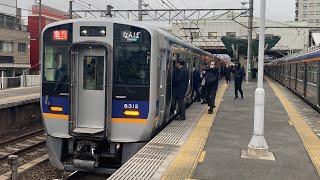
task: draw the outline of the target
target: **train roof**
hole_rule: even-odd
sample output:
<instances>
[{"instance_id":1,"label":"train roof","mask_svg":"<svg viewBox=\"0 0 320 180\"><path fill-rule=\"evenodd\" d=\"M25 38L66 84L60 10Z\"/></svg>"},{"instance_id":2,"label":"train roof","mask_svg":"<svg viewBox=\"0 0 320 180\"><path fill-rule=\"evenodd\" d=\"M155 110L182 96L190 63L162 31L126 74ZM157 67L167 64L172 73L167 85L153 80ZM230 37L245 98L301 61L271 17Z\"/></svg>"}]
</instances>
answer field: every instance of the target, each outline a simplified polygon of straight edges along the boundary
<instances>
[{"instance_id":1,"label":"train roof","mask_svg":"<svg viewBox=\"0 0 320 180\"><path fill-rule=\"evenodd\" d=\"M291 54L290 56L286 56L282 58L271 61L272 64L278 64L286 62L293 62L307 60L315 60L320 58L320 47L318 46L314 46L307 49L301 51L297 53Z\"/></svg>"},{"instance_id":2,"label":"train roof","mask_svg":"<svg viewBox=\"0 0 320 180\"><path fill-rule=\"evenodd\" d=\"M197 47L191 43L185 41L177 37L171 33L166 31L162 29L145 23L138 21L133 21L120 19L112 18L105 18L101 17L99 18L81 18L65 20L52 23L51 23L44 28L42 33L48 28L56 26L63 24L78 22L94 21L99 22L109 22L118 23L122 24L135 26L138 27L143 28L151 32L156 32L161 34L169 38L169 41L173 42L178 45L188 48L198 53L201 53L209 56L213 56L212 54Z\"/></svg>"}]
</instances>

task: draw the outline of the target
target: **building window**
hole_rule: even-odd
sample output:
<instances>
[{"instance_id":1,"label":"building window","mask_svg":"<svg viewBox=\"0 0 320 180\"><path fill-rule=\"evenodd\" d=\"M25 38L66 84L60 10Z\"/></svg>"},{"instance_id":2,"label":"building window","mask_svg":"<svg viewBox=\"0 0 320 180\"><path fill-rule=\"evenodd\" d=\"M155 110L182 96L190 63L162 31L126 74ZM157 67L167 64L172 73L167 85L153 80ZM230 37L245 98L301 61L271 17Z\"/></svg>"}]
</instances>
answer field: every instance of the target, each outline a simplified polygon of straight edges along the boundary
<instances>
[{"instance_id":1,"label":"building window","mask_svg":"<svg viewBox=\"0 0 320 180\"><path fill-rule=\"evenodd\" d=\"M306 5L305 7L304 5L303 9L307 9Z\"/></svg>"},{"instance_id":2,"label":"building window","mask_svg":"<svg viewBox=\"0 0 320 180\"><path fill-rule=\"evenodd\" d=\"M234 37L232 38L236 37L236 33L234 32L226 32L226 36L229 37Z\"/></svg>"},{"instance_id":3,"label":"building window","mask_svg":"<svg viewBox=\"0 0 320 180\"><path fill-rule=\"evenodd\" d=\"M320 3L316 3L316 6L320 6Z\"/></svg>"},{"instance_id":4,"label":"building window","mask_svg":"<svg viewBox=\"0 0 320 180\"><path fill-rule=\"evenodd\" d=\"M20 52L25 53L26 51L26 43L18 43L18 52Z\"/></svg>"},{"instance_id":5,"label":"building window","mask_svg":"<svg viewBox=\"0 0 320 180\"><path fill-rule=\"evenodd\" d=\"M308 5L308 3L303 3L303 7L307 7Z\"/></svg>"},{"instance_id":6,"label":"building window","mask_svg":"<svg viewBox=\"0 0 320 180\"><path fill-rule=\"evenodd\" d=\"M314 11L309 11L309 15L314 15Z\"/></svg>"},{"instance_id":7,"label":"building window","mask_svg":"<svg viewBox=\"0 0 320 180\"><path fill-rule=\"evenodd\" d=\"M314 20L313 19L309 19L308 22L309 23L314 23Z\"/></svg>"},{"instance_id":8,"label":"building window","mask_svg":"<svg viewBox=\"0 0 320 180\"><path fill-rule=\"evenodd\" d=\"M0 41L0 51L5 52L13 52L13 42L5 42L1 41L3 42Z\"/></svg>"},{"instance_id":9,"label":"building window","mask_svg":"<svg viewBox=\"0 0 320 180\"><path fill-rule=\"evenodd\" d=\"M5 20L4 16L0 16L0 26L5 26Z\"/></svg>"},{"instance_id":10,"label":"building window","mask_svg":"<svg viewBox=\"0 0 320 180\"><path fill-rule=\"evenodd\" d=\"M191 32L190 35L192 39L199 39L199 32Z\"/></svg>"},{"instance_id":11,"label":"building window","mask_svg":"<svg viewBox=\"0 0 320 180\"><path fill-rule=\"evenodd\" d=\"M320 19L316 19L316 23L320 23Z\"/></svg>"},{"instance_id":12,"label":"building window","mask_svg":"<svg viewBox=\"0 0 320 180\"><path fill-rule=\"evenodd\" d=\"M303 11L303 15L307 15L307 11Z\"/></svg>"},{"instance_id":13,"label":"building window","mask_svg":"<svg viewBox=\"0 0 320 180\"><path fill-rule=\"evenodd\" d=\"M14 28L14 17L11 17L7 16L6 19L6 27L10 28Z\"/></svg>"},{"instance_id":14,"label":"building window","mask_svg":"<svg viewBox=\"0 0 320 180\"><path fill-rule=\"evenodd\" d=\"M208 32L208 39L217 39L217 32Z\"/></svg>"},{"instance_id":15,"label":"building window","mask_svg":"<svg viewBox=\"0 0 320 180\"><path fill-rule=\"evenodd\" d=\"M227 16L228 19L234 18L234 13L228 13Z\"/></svg>"},{"instance_id":16,"label":"building window","mask_svg":"<svg viewBox=\"0 0 320 180\"><path fill-rule=\"evenodd\" d=\"M320 11L316 11L316 15L320 15Z\"/></svg>"},{"instance_id":17,"label":"building window","mask_svg":"<svg viewBox=\"0 0 320 180\"><path fill-rule=\"evenodd\" d=\"M315 5L315 3L309 3L309 7L314 7Z\"/></svg>"}]
</instances>

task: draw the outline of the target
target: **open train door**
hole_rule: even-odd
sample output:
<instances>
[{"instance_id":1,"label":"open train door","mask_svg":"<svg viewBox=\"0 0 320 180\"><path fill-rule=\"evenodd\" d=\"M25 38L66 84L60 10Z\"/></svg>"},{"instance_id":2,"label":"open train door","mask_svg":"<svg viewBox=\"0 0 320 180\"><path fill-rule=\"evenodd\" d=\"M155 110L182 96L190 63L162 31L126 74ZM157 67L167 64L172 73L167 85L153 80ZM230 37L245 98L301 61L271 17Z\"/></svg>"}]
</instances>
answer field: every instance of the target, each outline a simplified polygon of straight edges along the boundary
<instances>
[{"instance_id":1,"label":"open train door","mask_svg":"<svg viewBox=\"0 0 320 180\"><path fill-rule=\"evenodd\" d=\"M107 112L106 110L108 105L107 90L106 86L107 82L107 75L106 71L107 67L107 49L100 45L88 44L78 44L71 48L71 81L71 101L70 134L74 136L88 135L98 137L106 137L107 117Z\"/></svg>"}]
</instances>

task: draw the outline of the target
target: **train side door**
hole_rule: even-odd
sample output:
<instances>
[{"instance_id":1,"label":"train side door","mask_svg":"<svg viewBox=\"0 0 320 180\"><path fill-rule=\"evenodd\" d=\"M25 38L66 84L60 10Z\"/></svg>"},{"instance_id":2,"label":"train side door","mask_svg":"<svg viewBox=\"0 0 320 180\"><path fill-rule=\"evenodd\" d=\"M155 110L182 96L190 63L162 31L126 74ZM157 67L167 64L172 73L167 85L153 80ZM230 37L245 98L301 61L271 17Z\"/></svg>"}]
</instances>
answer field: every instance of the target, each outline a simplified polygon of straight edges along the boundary
<instances>
[{"instance_id":1,"label":"train side door","mask_svg":"<svg viewBox=\"0 0 320 180\"><path fill-rule=\"evenodd\" d=\"M167 62L166 61L166 52L165 50L161 50L160 58L159 60L160 70L159 68L160 74L160 87L159 96L160 94L159 101L159 119L156 126L158 126L162 124L166 121L167 115L165 109L166 97L165 99L166 91L166 68L167 70L166 66Z\"/></svg>"},{"instance_id":2,"label":"train side door","mask_svg":"<svg viewBox=\"0 0 320 180\"><path fill-rule=\"evenodd\" d=\"M78 72L73 72L73 74L76 73L78 78L75 81L77 85L75 89L77 91L76 96L72 97L77 99L71 102L77 102L77 105L73 104L75 112L73 112L75 117L74 121L76 121L76 126L73 131L75 133L96 134L105 131L106 107L106 88L105 84L106 80L106 50L101 48L94 48L90 47L88 48L80 48L78 51L78 58L76 63L72 63L79 67L73 67L73 69L77 69Z\"/></svg>"}]
</instances>

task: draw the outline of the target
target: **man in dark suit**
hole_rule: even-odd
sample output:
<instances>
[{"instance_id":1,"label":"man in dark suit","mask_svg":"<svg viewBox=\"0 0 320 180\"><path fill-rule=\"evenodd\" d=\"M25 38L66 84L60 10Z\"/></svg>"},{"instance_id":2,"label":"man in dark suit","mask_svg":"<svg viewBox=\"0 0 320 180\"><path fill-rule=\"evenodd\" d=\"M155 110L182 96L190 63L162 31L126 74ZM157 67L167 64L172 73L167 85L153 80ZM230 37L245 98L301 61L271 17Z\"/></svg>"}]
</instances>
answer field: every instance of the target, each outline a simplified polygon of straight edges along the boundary
<instances>
[{"instance_id":1,"label":"man in dark suit","mask_svg":"<svg viewBox=\"0 0 320 180\"><path fill-rule=\"evenodd\" d=\"M227 64L224 71L225 78L227 83L231 82L230 81L230 75L232 71L232 67L231 69L228 64Z\"/></svg>"},{"instance_id":2,"label":"man in dark suit","mask_svg":"<svg viewBox=\"0 0 320 180\"><path fill-rule=\"evenodd\" d=\"M210 108L209 107L208 113L211 114L213 113L213 109L217 106L215 106L215 101L216 93L218 88L219 78L219 68L216 67L215 62L211 62L210 67L210 68L206 70L205 82L206 90L206 99Z\"/></svg>"},{"instance_id":3,"label":"man in dark suit","mask_svg":"<svg viewBox=\"0 0 320 180\"><path fill-rule=\"evenodd\" d=\"M200 90L200 75L199 71L195 68L195 64L194 63L193 68L192 78L193 86L192 97L194 97L194 92L196 92L196 95L195 100L198 102L202 101L200 99L200 95L201 97L200 93L199 88Z\"/></svg>"},{"instance_id":4,"label":"man in dark suit","mask_svg":"<svg viewBox=\"0 0 320 180\"><path fill-rule=\"evenodd\" d=\"M172 85L173 89L173 97L172 104L170 112L173 113L176 108L176 103L178 103L180 117L176 119L179 120L184 120L186 119L185 112L185 106L184 98L188 87L189 81L189 73L185 66L184 68L185 61L183 60L178 60L177 64L176 65L177 68L175 73L174 74Z\"/></svg>"}]
</instances>

